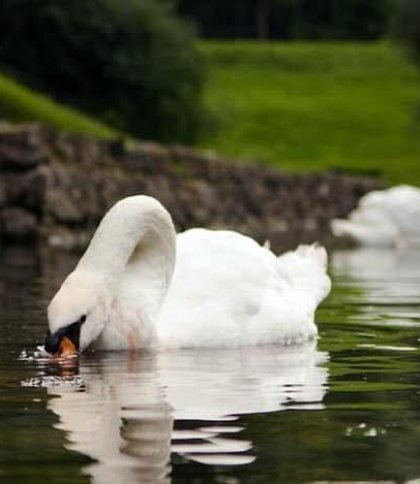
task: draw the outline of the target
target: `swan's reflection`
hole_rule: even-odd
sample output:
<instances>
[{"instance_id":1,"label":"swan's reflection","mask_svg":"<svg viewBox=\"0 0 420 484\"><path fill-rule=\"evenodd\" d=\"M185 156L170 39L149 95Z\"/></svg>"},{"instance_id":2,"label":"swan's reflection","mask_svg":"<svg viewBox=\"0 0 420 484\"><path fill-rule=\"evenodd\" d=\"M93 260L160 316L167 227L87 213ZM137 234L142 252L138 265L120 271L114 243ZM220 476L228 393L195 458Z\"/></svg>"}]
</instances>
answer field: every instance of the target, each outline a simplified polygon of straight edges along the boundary
<instances>
[{"instance_id":1,"label":"swan's reflection","mask_svg":"<svg viewBox=\"0 0 420 484\"><path fill-rule=\"evenodd\" d=\"M321 408L327 381L326 354L316 350L315 342L301 347L270 347L232 350L182 351L151 355L106 354L82 361L79 371L84 386L50 388L49 393L57 397L49 400L49 408L60 418L57 427L67 432L68 448L90 456L95 462L84 469L95 483L156 482L169 482L170 456L172 451L184 458L208 464L242 465L254 460L251 443L240 438L241 427L234 422L242 414L278 411L285 408Z\"/></svg>"},{"instance_id":2,"label":"swan's reflection","mask_svg":"<svg viewBox=\"0 0 420 484\"><path fill-rule=\"evenodd\" d=\"M365 299L370 301L385 302L389 304L403 302L407 303L411 301L418 302L420 279L420 250L413 248L399 250L366 248L362 249L334 252L331 259L334 275L339 276L345 276L355 280L360 287L366 287Z\"/></svg>"},{"instance_id":3,"label":"swan's reflection","mask_svg":"<svg viewBox=\"0 0 420 484\"><path fill-rule=\"evenodd\" d=\"M345 272L358 279L375 278L383 278L420 277L420 248L410 248L398 250L390 249L361 248L359 249L334 251L331 258L334 274L339 274Z\"/></svg>"}]
</instances>

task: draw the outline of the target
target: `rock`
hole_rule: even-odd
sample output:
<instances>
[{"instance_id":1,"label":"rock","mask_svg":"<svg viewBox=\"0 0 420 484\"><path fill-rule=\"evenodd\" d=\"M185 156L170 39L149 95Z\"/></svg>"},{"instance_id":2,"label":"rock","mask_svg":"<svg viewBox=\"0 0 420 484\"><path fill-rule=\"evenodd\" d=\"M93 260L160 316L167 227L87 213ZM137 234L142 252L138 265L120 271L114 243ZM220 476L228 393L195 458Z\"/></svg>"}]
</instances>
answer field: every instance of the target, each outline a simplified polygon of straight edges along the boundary
<instances>
[{"instance_id":1,"label":"rock","mask_svg":"<svg viewBox=\"0 0 420 484\"><path fill-rule=\"evenodd\" d=\"M170 159L170 155L168 149L158 143L150 142L143 142L137 144L135 147L127 151L124 157L124 163L129 168L143 174L155 174L159 173L161 174L168 169L168 162Z\"/></svg>"},{"instance_id":2,"label":"rock","mask_svg":"<svg viewBox=\"0 0 420 484\"><path fill-rule=\"evenodd\" d=\"M46 195L45 214L48 219L57 222L73 225L87 224L97 220L99 216L98 211L98 193L96 187L95 172L84 172L84 170L71 169L67 169L63 166L56 165L52 165L48 175L48 187Z\"/></svg>"},{"instance_id":3,"label":"rock","mask_svg":"<svg viewBox=\"0 0 420 484\"><path fill-rule=\"evenodd\" d=\"M0 169L4 170L19 171L31 169L40 164L47 159L47 153L42 144L40 132L39 128L35 125L11 126L7 128L2 125L0 131Z\"/></svg>"},{"instance_id":4,"label":"rock","mask_svg":"<svg viewBox=\"0 0 420 484\"><path fill-rule=\"evenodd\" d=\"M3 207L6 203L7 199L6 186L5 179L4 181L1 177L0 180L0 207Z\"/></svg>"},{"instance_id":5,"label":"rock","mask_svg":"<svg viewBox=\"0 0 420 484\"><path fill-rule=\"evenodd\" d=\"M146 194L157 198L168 208L179 231L194 226L202 226L238 230L255 238L262 243L269 238L274 251L278 252L302 242L329 242L331 237L329 223L332 218L343 217L356 206L360 197L374 189L382 188L382 184L378 179L334 173L314 174L296 174L284 173L264 167L226 160L215 155L180 146L164 146L157 143L144 142L126 147L122 140L113 143L94 140L82 135L63 133L50 128L33 125L0 125L0 227L7 236L25 237L42 233L51 245L66 247L84 245L104 213L119 199L133 194Z\"/></svg>"},{"instance_id":6,"label":"rock","mask_svg":"<svg viewBox=\"0 0 420 484\"><path fill-rule=\"evenodd\" d=\"M21 173L11 172L7 172L3 174L2 179L4 186L4 204L24 207L32 210L37 213L41 213L43 208L47 186L47 170L42 166L28 172ZM1 199L1 188L0 190L0 201Z\"/></svg>"},{"instance_id":7,"label":"rock","mask_svg":"<svg viewBox=\"0 0 420 484\"><path fill-rule=\"evenodd\" d=\"M9 207L3 209L0 213L0 224L2 228L2 232L3 238L16 240L17 239L30 239L35 238L38 234L38 221L34 214L21 208L15 207Z\"/></svg>"},{"instance_id":8,"label":"rock","mask_svg":"<svg viewBox=\"0 0 420 484\"><path fill-rule=\"evenodd\" d=\"M50 247L68 250L81 250L87 246L93 234L88 230L75 230L67 227L59 226L55 226L43 231L42 236Z\"/></svg>"}]
</instances>

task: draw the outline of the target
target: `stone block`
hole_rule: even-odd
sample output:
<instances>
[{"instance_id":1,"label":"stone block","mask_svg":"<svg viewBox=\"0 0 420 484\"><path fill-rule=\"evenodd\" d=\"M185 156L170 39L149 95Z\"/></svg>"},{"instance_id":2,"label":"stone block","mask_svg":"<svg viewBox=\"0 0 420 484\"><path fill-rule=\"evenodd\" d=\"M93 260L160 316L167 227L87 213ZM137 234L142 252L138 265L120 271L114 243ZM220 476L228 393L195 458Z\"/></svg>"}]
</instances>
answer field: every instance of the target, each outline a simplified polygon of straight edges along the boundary
<instances>
[{"instance_id":1,"label":"stone block","mask_svg":"<svg viewBox=\"0 0 420 484\"><path fill-rule=\"evenodd\" d=\"M35 215L27 210L17 207L6 207L0 213L0 223L2 235L4 239L10 239L17 240L30 239L34 238L38 235L39 227L38 221Z\"/></svg>"}]
</instances>

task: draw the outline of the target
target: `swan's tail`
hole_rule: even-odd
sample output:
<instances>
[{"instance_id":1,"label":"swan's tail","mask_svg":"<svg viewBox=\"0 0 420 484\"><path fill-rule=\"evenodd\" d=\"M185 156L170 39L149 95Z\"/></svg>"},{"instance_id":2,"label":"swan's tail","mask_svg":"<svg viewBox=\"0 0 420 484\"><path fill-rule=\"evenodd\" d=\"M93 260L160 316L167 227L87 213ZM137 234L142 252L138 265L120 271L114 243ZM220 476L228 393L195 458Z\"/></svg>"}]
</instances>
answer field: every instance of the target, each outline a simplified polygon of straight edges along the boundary
<instances>
[{"instance_id":1,"label":"swan's tail","mask_svg":"<svg viewBox=\"0 0 420 484\"><path fill-rule=\"evenodd\" d=\"M331 281L327 273L327 266L328 258L325 248L316 244L311 245L301 245L294 251L288 252L278 257L279 268L279 272L289 280L296 289L309 296L317 306L329 293L331 288Z\"/></svg>"}]
</instances>

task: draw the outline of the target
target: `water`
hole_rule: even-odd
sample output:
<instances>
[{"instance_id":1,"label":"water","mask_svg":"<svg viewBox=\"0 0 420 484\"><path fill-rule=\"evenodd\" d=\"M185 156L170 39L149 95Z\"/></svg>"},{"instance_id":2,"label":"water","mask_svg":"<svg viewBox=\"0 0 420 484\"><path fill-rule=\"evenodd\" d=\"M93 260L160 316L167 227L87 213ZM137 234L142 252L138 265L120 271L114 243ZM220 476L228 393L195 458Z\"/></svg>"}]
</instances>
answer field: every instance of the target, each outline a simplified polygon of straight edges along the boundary
<instances>
[{"instance_id":1,"label":"water","mask_svg":"<svg viewBox=\"0 0 420 484\"><path fill-rule=\"evenodd\" d=\"M196 483L360 481L406 482L420 477L420 376L419 367L420 325L420 252L365 251L339 252L332 255L333 294L318 312L320 340L299 348L271 347L223 351L184 351L155 355L101 354L87 355L64 368L31 358L37 344L42 343L45 330L45 306L63 277L74 265L77 256L38 249L2 248L0 259L0 482L61 483Z\"/></svg>"}]
</instances>

